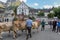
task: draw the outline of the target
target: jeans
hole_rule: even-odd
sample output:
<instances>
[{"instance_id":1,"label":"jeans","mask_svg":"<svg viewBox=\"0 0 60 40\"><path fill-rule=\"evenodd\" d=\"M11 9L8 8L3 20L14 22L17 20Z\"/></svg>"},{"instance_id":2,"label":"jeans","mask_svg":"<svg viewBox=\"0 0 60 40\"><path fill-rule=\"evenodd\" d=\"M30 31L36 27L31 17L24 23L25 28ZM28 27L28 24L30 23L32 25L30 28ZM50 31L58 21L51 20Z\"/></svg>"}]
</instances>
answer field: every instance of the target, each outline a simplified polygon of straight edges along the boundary
<instances>
[{"instance_id":1,"label":"jeans","mask_svg":"<svg viewBox=\"0 0 60 40\"><path fill-rule=\"evenodd\" d=\"M45 25L42 25L41 30L42 31L44 31L45 27Z\"/></svg>"},{"instance_id":2,"label":"jeans","mask_svg":"<svg viewBox=\"0 0 60 40\"><path fill-rule=\"evenodd\" d=\"M60 32L60 27L57 27L57 32Z\"/></svg>"},{"instance_id":3,"label":"jeans","mask_svg":"<svg viewBox=\"0 0 60 40\"><path fill-rule=\"evenodd\" d=\"M53 25L53 30L51 31L56 31L56 25Z\"/></svg>"},{"instance_id":4,"label":"jeans","mask_svg":"<svg viewBox=\"0 0 60 40\"><path fill-rule=\"evenodd\" d=\"M27 39L29 35L31 37L32 36L31 33L31 27L27 27L27 33L28 31L27 37Z\"/></svg>"}]
</instances>

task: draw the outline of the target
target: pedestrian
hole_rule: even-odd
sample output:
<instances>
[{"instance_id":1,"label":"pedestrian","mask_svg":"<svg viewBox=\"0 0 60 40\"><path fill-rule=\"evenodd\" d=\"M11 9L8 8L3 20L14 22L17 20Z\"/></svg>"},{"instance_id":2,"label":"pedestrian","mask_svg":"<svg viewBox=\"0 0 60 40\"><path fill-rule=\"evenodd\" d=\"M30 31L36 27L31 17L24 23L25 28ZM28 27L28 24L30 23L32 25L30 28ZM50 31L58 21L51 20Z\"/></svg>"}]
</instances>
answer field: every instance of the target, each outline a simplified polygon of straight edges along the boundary
<instances>
[{"instance_id":1,"label":"pedestrian","mask_svg":"<svg viewBox=\"0 0 60 40\"><path fill-rule=\"evenodd\" d=\"M60 21L58 21L57 24L57 33L60 32Z\"/></svg>"},{"instance_id":2,"label":"pedestrian","mask_svg":"<svg viewBox=\"0 0 60 40\"><path fill-rule=\"evenodd\" d=\"M49 22L50 28L51 30L52 28L52 21Z\"/></svg>"},{"instance_id":3,"label":"pedestrian","mask_svg":"<svg viewBox=\"0 0 60 40\"><path fill-rule=\"evenodd\" d=\"M54 31L56 31L56 27L57 21L55 19L53 22L53 27L52 31L56 32Z\"/></svg>"},{"instance_id":4,"label":"pedestrian","mask_svg":"<svg viewBox=\"0 0 60 40\"><path fill-rule=\"evenodd\" d=\"M42 27L41 26L41 31L44 31L45 27L45 23L44 18L41 23Z\"/></svg>"},{"instance_id":5,"label":"pedestrian","mask_svg":"<svg viewBox=\"0 0 60 40\"><path fill-rule=\"evenodd\" d=\"M31 17L30 17L26 20L26 24L27 32L27 38L26 38L27 40L30 35L30 39L32 37L31 33L32 23Z\"/></svg>"}]
</instances>

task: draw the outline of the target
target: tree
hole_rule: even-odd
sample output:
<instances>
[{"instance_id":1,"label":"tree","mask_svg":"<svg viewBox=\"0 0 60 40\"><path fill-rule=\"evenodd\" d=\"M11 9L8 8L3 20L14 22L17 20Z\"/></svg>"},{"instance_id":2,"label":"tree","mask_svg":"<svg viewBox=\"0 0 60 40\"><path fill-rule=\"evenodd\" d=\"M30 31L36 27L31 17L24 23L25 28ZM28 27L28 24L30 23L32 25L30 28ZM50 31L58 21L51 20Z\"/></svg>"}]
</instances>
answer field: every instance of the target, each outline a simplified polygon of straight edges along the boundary
<instances>
[{"instance_id":1,"label":"tree","mask_svg":"<svg viewBox=\"0 0 60 40\"><path fill-rule=\"evenodd\" d=\"M60 7L56 8L53 9L54 13L54 16L59 18L60 20Z\"/></svg>"},{"instance_id":2,"label":"tree","mask_svg":"<svg viewBox=\"0 0 60 40\"><path fill-rule=\"evenodd\" d=\"M17 14L17 6L13 9L15 13L16 16Z\"/></svg>"},{"instance_id":3,"label":"tree","mask_svg":"<svg viewBox=\"0 0 60 40\"><path fill-rule=\"evenodd\" d=\"M54 14L53 13L49 13L47 16L49 17L47 18L53 18L54 16Z\"/></svg>"},{"instance_id":4,"label":"tree","mask_svg":"<svg viewBox=\"0 0 60 40\"><path fill-rule=\"evenodd\" d=\"M39 11L37 15L40 16L44 16L44 12L42 10L40 13Z\"/></svg>"}]
</instances>

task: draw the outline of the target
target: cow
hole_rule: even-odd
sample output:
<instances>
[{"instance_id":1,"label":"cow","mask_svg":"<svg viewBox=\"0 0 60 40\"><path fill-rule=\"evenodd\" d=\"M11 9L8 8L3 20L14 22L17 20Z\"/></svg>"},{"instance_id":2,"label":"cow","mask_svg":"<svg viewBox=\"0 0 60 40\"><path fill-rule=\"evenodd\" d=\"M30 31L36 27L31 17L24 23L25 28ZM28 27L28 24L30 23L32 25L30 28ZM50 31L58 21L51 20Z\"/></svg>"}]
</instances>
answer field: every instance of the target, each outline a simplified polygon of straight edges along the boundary
<instances>
[{"instance_id":1,"label":"cow","mask_svg":"<svg viewBox=\"0 0 60 40\"><path fill-rule=\"evenodd\" d=\"M12 29L12 22L3 22L1 23L0 24L0 38L2 38L1 33L4 32L8 31L10 34L10 32Z\"/></svg>"},{"instance_id":2,"label":"cow","mask_svg":"<svg viewBox=\"0 0 60 40\"><path fill-rule=\"evenodd\" d=\"M15 39L17 34L15 33L19 30L26 30L26 21L14 21L13 26L14 24L14 29L13 27L14 31L14 37ZM37 32L40 25L40 22L34 21L32 24L32 29L37 29Z\"/></svg>"}]
</instances>

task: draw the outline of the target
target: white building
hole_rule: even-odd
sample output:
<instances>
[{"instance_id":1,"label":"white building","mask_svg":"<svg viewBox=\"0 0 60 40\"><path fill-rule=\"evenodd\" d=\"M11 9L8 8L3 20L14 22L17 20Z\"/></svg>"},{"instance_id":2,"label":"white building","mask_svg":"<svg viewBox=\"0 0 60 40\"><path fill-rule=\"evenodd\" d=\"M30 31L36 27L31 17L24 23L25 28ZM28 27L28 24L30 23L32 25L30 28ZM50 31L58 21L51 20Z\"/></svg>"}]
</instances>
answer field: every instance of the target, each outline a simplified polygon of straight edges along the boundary
<instances>
[{"instance_id":1,"label":"white building","mask_svg":"<svg viewBox=\"0 0 60 40\"><path fill-rule=\"evenodd\" d=\"M18 6L17 11L18 16L20 14L29 15L29 8L24 2L20 2L22 3Z\"/></svg>"},{"instance_id":2,"label":"white building","mask_svg":"<svg viewBox=\"0 0 60 40\"><path fill-rule=\"evenodd\" d=\"M11 22L13 20L14 16L12 16L13 11L11 10L7 10L3 11L5 10L1 11L0 9L1 14L0 12L0 22Z\"/></svg>"}]
</instances>

